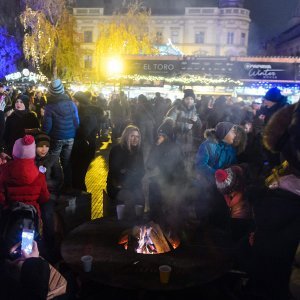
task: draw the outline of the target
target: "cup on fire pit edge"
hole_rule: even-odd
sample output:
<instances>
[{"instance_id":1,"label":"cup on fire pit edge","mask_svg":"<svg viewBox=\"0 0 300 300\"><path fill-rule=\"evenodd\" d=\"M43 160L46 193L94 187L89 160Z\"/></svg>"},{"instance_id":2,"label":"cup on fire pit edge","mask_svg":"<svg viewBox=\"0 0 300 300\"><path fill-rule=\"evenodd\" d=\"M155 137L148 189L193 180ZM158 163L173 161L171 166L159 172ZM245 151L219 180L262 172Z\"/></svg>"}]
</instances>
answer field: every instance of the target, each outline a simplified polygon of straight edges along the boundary
<instances>
[{"instance_id":1,"label":"cup on fire pit edge","mask_svg":"<svg viewBox=\"0 0 300 300\"><path fill-rule=\"evenodd\" d=\"M93 257L89 255L86 255L81 257L81 262L82 260L84 272L90 272L92 267L92 265Z\"/></svg>"},{"instance_id":2,"label":"cup on fire pit edge","mask_svg":"<svg viewBox=\"0 0 300 300\"><path fill-rule=\"evenodd\" d=\"M124 217L125 210L125 206L124 204L120 204L116 206L117 214L117 216L118 220L122 220Z\"/></svg>"},{"instance_id":3,"label":"cup on fire pit edge","mask_svg":"<svg viewBox=\"0 0 300 300\"><path fill-rule=\"evenodd\" d=\"M172 268L170 266L166 265L161 265L160 267L159 265L160 281L162 284L166 284L168 283L170 278L170 274L172 270Z\"/></svg>"},{"instance_id":4,"label":"cup on fire pit edge","mask_svg":"<svg viewBox=\"0 0 300 300\"><path fill-rule=\"evenodd\" d=\"M144 212L144 208L143 205L135 205L135 213L137 217L141 217L142 216Z\"/></svg>"}]
</instances>

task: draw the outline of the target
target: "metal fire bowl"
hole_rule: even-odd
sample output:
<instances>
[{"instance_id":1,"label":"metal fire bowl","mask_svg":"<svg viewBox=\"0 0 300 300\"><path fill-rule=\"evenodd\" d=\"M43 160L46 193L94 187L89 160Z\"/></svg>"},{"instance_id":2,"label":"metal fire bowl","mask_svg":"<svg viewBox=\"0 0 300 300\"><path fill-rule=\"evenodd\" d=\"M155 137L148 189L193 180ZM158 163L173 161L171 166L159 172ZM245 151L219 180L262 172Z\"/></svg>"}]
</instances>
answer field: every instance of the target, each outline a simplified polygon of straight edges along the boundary
<instances>
[{"instance_id":1,"label":"metal fire bowl","mask_svg":"<svg viewBox=\"0 0 300 300\"><path fill-rule=\"evenodd\" d=\"M179 247L169 252L161 254L140 254L133 251L126 251L123 245L119 245L118 241L123 231L137 225L132 222L121 222L113 218L101 218L83 224L71 231L62 244L61 251L63 257L67 264L69 264L73 270L94 281L107 285L120 288L135 289L142 288L151 290L172 289L180 289L190 287L207 283L216 279L230 269L232 264L231 259L233 248L229 245L219 245L216 239L210 238L209 234L205 234L193 240L182 238ZM161 265L170 265L172 268L171 279L168 285L162 285L159 281L159 274L158 267ZM80 257L88 254L93 256L93 264L91 273L83 274Z\"/></svg>"}]
</instances>

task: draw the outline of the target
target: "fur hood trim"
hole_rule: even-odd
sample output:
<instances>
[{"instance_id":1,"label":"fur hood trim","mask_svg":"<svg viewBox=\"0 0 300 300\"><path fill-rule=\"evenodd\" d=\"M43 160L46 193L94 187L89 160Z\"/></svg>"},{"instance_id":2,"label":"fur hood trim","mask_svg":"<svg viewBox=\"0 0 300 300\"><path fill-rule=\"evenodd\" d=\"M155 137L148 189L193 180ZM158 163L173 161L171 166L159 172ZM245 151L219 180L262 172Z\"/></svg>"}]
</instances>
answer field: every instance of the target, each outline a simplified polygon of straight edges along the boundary
<instances>
[{"instance_id":1,"label":"fur hood trim","mask_svg":"<svg viewBox=\"0 0 300 300\"><path fill-rule=\"evenodd\" d=\"M281 150L281 141L288 131L293 115L295 107L295 104L293 105L286 106L276 112L271 118L267 124L264 130L263 135L263 143L267 149L273 152L277 152Z\"/></svg>"},{"instance_id":2,"label":"fur hood trim","mask_svg":"<svg viewBox=\"0 0 300 300\"><path fill-rule=\"evenodd\" d=\"M217 143L218 141L217 137L216 136L216 132L214 128L210 129L206 129L204 133L205 140L206 139L213 141Z\"/></svg>"}]
</instances>

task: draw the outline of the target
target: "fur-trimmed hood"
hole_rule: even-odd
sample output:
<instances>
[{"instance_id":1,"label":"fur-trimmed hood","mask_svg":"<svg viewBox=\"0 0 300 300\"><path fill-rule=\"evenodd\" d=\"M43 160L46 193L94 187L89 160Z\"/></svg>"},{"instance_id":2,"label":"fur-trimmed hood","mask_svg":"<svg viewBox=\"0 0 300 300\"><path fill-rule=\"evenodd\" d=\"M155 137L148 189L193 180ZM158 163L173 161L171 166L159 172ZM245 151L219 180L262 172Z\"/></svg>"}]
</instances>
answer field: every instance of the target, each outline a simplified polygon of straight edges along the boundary
<instances>
[{"instance_id":1,"label":"fur-trimmed hood","mask_svg":"<svg viewBox=\"0 0 300 300\"><path fill-rule=\"evenodd\" d=\"M295 107L295 105L289 105L291 106L286 106L281 109L274 114L268 123L264 130L263 135L263 140L265 147L269 150L273 152L279 152L282 146L281 144L285 142L283 137L286 136L289 128Z\"/></svg>"},{"instance_id":2,"label":"fur-trimmed hood","mask_svg":"<svg viewBox=\"0 0 300 300\"><path fill-rule=\"evenodd\" d=\"M216 136L216 130L213 128L209 129L206 129L204 133L204 138L216 143L218 143L218 140Z\"/></svg>"},{"instance_id":3,"label":"fur-trimmed hood","mask_svg":"<svg viewBox=\"0 0 300 300\"><path fill-rule=\"evenodd\" d=\"M285 106L274 114L267 124L263 133L263 140L265 147L271 151L276 152L281 152L283 156L289 163L292 168L297 170L297 176L300 175L300 102L289 106Z\"/></svg>"}]
</instances>

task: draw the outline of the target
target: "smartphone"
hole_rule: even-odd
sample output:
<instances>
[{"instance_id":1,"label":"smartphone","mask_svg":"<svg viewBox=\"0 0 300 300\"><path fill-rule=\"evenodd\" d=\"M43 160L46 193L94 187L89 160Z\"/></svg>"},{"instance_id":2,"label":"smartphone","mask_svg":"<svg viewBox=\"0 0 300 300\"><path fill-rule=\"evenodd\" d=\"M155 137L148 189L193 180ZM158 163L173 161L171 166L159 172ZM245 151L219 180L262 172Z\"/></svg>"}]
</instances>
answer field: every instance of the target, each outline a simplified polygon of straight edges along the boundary
<instances>
[{"instance_id":1,"label":"smartphone","mask_svg":"<svg viewBox=\"0 0 300 300\"><path fill-rule=\"evenodd\" d=\"M23 229L22 233L21 250L23 250L28 254L30 254L32 251L34 236L34 230L28 229Z\"/></svg>"}]
</instances>

